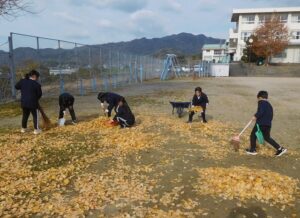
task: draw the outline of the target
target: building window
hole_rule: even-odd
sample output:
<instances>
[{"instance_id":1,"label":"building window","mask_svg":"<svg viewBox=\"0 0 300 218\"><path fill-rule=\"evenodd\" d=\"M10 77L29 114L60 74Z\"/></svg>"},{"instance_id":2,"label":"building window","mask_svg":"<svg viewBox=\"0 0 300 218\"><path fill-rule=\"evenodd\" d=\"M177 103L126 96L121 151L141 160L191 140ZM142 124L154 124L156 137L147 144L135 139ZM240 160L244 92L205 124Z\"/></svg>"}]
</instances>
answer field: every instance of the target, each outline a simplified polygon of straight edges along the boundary
<instances>
[{"instance_id":1,"label":"building window","mask_svg":"<svg viewBox=\"0 0 300 218\"><path fill-rule=\"evenodd\" d=\"M292 17L292 22L295 23L300 23L300 14L293 14Z\"/></svg>"},{"instance_id":2,"label":"building window","mask_svg":"<svg viewBox=\"0 0 300 218\"><path fill-rule=\"evenodd\" d=\"M253 32L242 32L241 34L241 38L244 42L248 42L246 41L251 37L252 33Z\"/></svg>"},{"instance_id":3,"label":"building window","mask_svg":"<svg viewBox=\"0 0 300 218\"><path fill-rule=\"evenodd\" d=\"M214 50L214 55L221 55L222 54L222 50Z\"/></svg>"},{"instance_id":4,"label":"building window","mask_svg":"<svg viewBox=\"0 0 300 218\"><path fill-rule=\"evenodd\" d=\"M300 31L294 31L296 32L292 32L292 39L300 40Z\"/></svg>"},{"instance_id":5,"label":"building window","mask_svg":"<svg viewBox=\"0 0 300 218\"><path fill-rule=\"evenodd\" d=\"M287 58L287 51L286 50L282 52L281 53L274 56L274 58Z\"/></svg>"},{"instance_id":6,"label":"building window","mask_svg":"<svg viewBox=\"0 0 300 218\"><path fill-rule=\"evenodd\" d=\"M211 50L207 50L205 51L209 53L210 51Z\"/></svg>"},{"instance_id":7,"label":"building window","mask_svg":"<svg viewBox=\"0 0 300 218\"><path fill-rule=\"evenodd\" d=\"M280 15L279 16L280 22L283 23L287 23L288 21L288 14L282 14Z\"/></svg>"},{"instance_id":8,"label":"building window","mask_svg":"<svg viewBox=\"0 0 300 218\"><path fill-rule=\"evenodd\" d=\"M255 22L255 15L245 15L247 16L243 16L242 19L242 23L245 24L254 24Z\"/></svg>"},{"instance_id":9,"label":"building window","mask_svg":"<svg viewBox=\"0 0 300 218\"><path fill-rule=\"evenodd\" d=\"M271 20L271 16L269 15L259 15L259 24L261 24L266 23L266 22Z\"/></svg>"}]
</instances>

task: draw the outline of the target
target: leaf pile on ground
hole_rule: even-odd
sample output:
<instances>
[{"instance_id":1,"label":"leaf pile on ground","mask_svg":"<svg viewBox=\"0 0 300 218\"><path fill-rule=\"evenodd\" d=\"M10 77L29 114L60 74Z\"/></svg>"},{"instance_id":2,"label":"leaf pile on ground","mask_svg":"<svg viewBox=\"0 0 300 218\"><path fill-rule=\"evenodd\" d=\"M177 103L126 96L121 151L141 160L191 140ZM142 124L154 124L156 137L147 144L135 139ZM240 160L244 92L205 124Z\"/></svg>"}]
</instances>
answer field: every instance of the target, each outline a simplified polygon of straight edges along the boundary
<instances>
[{"instance_id":1,"label":"leaf pile on ground","mask_svg":"<svg viewBox=\"0 0 300 218\"><path fill-rule=\"evenodd\" d=\"M290 205L294 205L296 197L299 193L299 180L274 172L268 170L252 169L244 167L239 167L223 168L213 167L211 168L197 169L200 177L196 186L195 187L199 194L216 196L231 200L235 198L242 201L253 199L264 203Z\"/></svg>"}]
</instances>

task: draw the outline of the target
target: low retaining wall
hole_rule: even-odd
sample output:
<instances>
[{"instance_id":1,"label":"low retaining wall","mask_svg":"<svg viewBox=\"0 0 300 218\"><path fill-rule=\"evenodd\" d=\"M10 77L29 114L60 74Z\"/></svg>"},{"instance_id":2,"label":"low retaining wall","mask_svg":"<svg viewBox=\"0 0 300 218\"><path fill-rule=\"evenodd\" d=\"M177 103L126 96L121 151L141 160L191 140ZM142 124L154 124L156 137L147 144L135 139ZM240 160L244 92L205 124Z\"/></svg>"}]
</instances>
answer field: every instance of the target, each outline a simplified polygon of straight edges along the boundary
<instances>
[{"instance_id":1,"label":"low retaining wall","mask_svg":"<svg viewBox=\"0 0 300 218\"><path fill-rule=\"evenodd\" d=\"M244 77L242 76L248 77L246 76L253 77L260 77L258 76L267 77L300 77L300 64L286 64L278 65L262 66L258 66L254 64L240 63L232 63L230 64L229 75L232 77Z\"/></svg>"}]
</instances>

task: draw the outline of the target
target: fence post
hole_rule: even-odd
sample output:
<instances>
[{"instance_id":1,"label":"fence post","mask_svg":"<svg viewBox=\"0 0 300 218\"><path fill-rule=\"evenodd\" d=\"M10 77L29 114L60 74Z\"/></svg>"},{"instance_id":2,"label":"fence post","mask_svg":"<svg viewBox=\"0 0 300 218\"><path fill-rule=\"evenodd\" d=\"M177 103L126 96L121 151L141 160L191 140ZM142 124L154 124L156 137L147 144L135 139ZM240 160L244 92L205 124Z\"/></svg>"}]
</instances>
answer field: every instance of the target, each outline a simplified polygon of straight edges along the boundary
<instances>
[{"instance_id":1,"label":"fence post","mask_svg":"<svg viewBox=\"0 0 300 218\"><path fill-rule=\"evenodd\" d=\"M129 84L133 83L132 82L132 57L130 54L129 59Z\"/></svg>"},{"instance_id":2,"label":"fence post","mask_svg":"<svg viewBox=\"0 0 300 218\"><path fill-rule=\"evenodd\" d=\"M141 61L140 66L140 83L143 83L143 65Z\"/></svg>"},{"instance_id":3,"label":"fence post","mask_svg":"<svg viewBox=\"0 0 300 218\"><path fill-rule=\"evenodd\" d=\"M106 91L108 91L108 84L107 77L104 77L103 80L103 84L105 92Z\"/></svg>"},{"instance_id":4,"label":"fence post","mask_svg":"<svg viewBox=\"0 0 300 218\"><path fill-rule=\"evenodd\" d=\"M151 78L150 79L153 79L155 76L153 76L154 75L154 58L153 57L151 57ZM149 78L148 78L149 79Z\"/></svg>"},{"instance_id":5,"label":"fence post","mask_svg":"<svg viewBox=\"0 0 300 218\"><path fill-rule=\"evenodd\" d=\"M42 78L43 80L42 76L41 67L40 54L40 50L39 52L40 48L39 41L39 37L36 37L37 49L37 53L38 59L37 57L39 65L38 71L40 72L40 81L42 84Z\"/></svg>"},{"instance_id":6,"label":"fence post","mask_svg":"<svg viewBox=\"0 0 300 218\"><path fill-rule=\"evenodd\" d=\"M84 94L84 88L83 83L83 79L80 79L80 95L83 96Z\"/></svg>"},{"instance_id":7,"label":"fence post","mask_svg":"<svg viewBox=\"0 0 300 218\"><path fill-rule=\"evenodd\" d=\"M15 85L16 81L15 66L14 59L13 42L13 35L11 32L9 38L8 36L9 46L9 58L10 74L10 78L11 88L12 98L15 99L16 99L16 94Z\"/></svg>"},{"instance_id":8,"label":"fence post","mask_svg":"<svg viewBox=\"0 0 300 218\"><path fill-rule=\"evenodd\" d=\"M62 74L61 63L61 58L62 60L61 53L61 43L59 39L58 41L58 43L59 55L60 53L59 58L59 66L60 82L60 93L61 95L64 91L64 83Z\"/></svg>"},{"instance_id":9,"label":"fence post","mask_svg":"<svg viewBox=\"0 0 300 218\"><path fill-rule=\"evenodd\" d=\"M138 83L138 77L137 72L138 74L137 70L137 66L138 56L136 56L135 65L134 69L135 75L135 82Z\"/></svg>"}]
</instances>

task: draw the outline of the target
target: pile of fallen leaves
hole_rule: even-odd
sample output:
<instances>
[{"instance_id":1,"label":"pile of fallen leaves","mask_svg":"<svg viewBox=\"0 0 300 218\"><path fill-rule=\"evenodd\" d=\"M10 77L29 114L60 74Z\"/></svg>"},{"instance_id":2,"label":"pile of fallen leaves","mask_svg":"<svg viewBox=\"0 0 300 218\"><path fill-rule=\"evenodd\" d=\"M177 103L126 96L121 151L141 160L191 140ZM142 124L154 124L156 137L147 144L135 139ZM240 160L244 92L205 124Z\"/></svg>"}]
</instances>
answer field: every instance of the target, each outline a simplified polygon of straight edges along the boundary
<instances>
[{"instance_id":1,"label":"pile of fallen leaves","mask_svg":"<svg viewBox=\"0 0 300 218\"><path fill-rule=\"evenodd\" d=\"M222 198L231 200L235 198L242 201L249 199L254 199L264 203L279 204L293 204L295 201L295 197L299 190L298 186L299 182L298 180L281 174L266 170L252 169L244 167L233 167L231 168L206 168L197 170L200 176L198 183L195 187L200 194L205 195L210 195L222 197Z\"/></svg>"},{"instance_id":2,"label":"pile of fallen leaves","mask_svg":"<svg viewBox=\"0 0 300 218\"><path fill-rule=\"evenodd\" d=\"M92 181L98 182L103 181L96 176L90 180L86 177L79 177L74 183L76 192L81 190L81 197L73 200L74 204L67 205L69 201L62 197L69 188L75 178L92 164L105 158L109 158L122 157L141 150L163 145L166 141L166 137L161 135L155 128L156 123L146 118L141 117L144 125L139 125L129 129L121 129L107 125L108 119L104 117L99 118L88 122L82 122L75 126L67 126L63 128L54 128L49 130L38 136L33 136L31 132L23 135L17 132L12 132L1 136L0 147L0 216L9 215L20 216L36 214L61 215L64 213L83 214L86 209L93 209L95 204L92 202L100 203L95 199L88 199L89 196L94 197L89 193L85 195L84 187L93 184ZM134 187L137 191L138 184L132 184L129 187L125 185L123 190L119 191L124 193L126 188L129 193ZM115 188L113 187L109 188L102 182L98 185L105 188L106 192ZM110 181L106 180L107 184L112 181L114 177L108 177ZM124 173L118 171L119 176L124 176ZM117 186L116 181L110 184ZM150 127L155 131L147 131Z\"/></svg>"},{"instance_id":3,"label":"pile of fallen leaves","mask_svg":"<svg viewBox=\"0 0 300 218\"><path fill-rule=\"evenodd\" d=\"M206 124L198 122L196 116L195 117L196 121L191 124L186 124L183 120L174 118L175 117L162 115L157 119L161 126L165 127L166 132L170 130L179 136L181 142L187 144L192 144L197 145L202 148L205 152L207 158L215 160L220 160L226 158L229 153L233 151L229 141L234 133L234 129L231 125L217 121L210 121Z\"/></svg>"},{"instance_id":4,"label":"pile of fallen leaves","mask_svg":"<svg viewBox=\"0 0 300 218\"><path fill-rule=\"evenodd\" d=\"M169 151L176 152L175 148L180 148L183 153L189 156L179 158L186 164L198 151L205 151L203 158L215 160L223 160L233 151L229 141L235 130L228 124L216 121L211 121L207 124L196 122L191 125L187 124L183 120L166 113L157 113L147 105L136 109L137 125L132 128L126 129L108 125L108 118L102 117L90 121L82 122L74 126L56 127L46 131L40 135L34 136L30 133L24 135L17 132L6 133L0 136L0 216L54 216L77 217L91 215L96 211L111 216L127 217L130 215L138 217L189 217L205 215L198 202L191 199L181 199L184 193L183 186L174 187L172 191L153 195L153 189L159 188L159 182L163 174L155 172L154 166L174 168L174 158L170 158ZM232 174L225 169L211 168L199 170L199 186L195 187L202 194L219 195L229 199L234 198L248 199L255 198L261 201L269 201L288 203L294 201L293 194L296 189L297 181L272 172L256 170L254 174L243 168L234 168ZM130 161L140 158L140 150L146 153L152 149L161 150L166 146L166 159L158 163L149 163L136 167ZM237 187L244 192L237 192L233 189L232 182ZM249 178L252 185L249 190L246 182ZM181 181L182 174L178 174L176 180ZM194 145L190 149L181 145ZM279 195L269 194L275 190ZM90 170L94 165L98 165L96 169ZM250 192L251 187L256 191ZM104 164L109 161L108 167ZM238 181L244 181L241 185ZM162 210L160 206L167 209Z\"/></svg>"}]
</instances>

